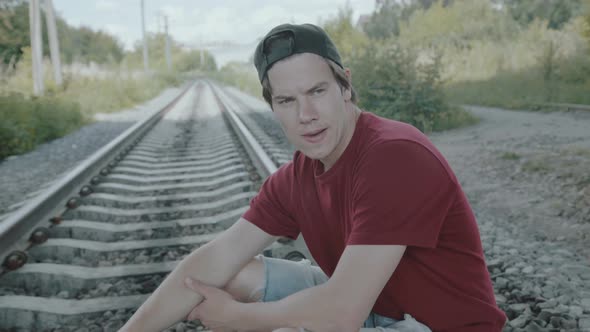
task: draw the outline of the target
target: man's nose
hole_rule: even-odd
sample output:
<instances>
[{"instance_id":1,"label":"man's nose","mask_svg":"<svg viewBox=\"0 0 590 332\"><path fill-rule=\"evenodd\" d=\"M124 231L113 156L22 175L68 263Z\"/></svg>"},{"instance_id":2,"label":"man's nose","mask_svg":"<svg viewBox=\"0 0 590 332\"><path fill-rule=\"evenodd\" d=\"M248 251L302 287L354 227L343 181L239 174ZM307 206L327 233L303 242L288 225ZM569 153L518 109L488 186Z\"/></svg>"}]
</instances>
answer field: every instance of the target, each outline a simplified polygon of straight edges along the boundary
<instances>
[{"instance_id":1,"label":"man's nose","mask_svg":"<svg viewBox=\"0 0 590 332\"><path fill-rule=\"evenodd\" d=\"M309 122L317 118L317 112L314 104L313 104L308 96L301 97L298 103L298 110L299 118L300 122L305 123Z\"/></svg>"}]
</instances>

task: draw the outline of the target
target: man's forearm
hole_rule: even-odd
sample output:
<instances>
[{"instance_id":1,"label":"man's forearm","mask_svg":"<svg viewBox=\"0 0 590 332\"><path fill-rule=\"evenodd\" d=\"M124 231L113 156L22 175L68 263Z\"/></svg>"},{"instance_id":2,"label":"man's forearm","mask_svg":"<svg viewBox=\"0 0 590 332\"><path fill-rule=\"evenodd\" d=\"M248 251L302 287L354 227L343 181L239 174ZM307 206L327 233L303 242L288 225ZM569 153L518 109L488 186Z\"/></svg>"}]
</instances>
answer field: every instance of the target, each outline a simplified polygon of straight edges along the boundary
<instances>
[{"instance_id":1,"label":"man's forearm","mask_svg":"<svg viewBox=\"0 0 590 332\"><path fill-rule=\"evenodd\" d=\"M240 306L240 315L244 325L252 329L261 330L265 329L270 330L287 327L298 328L306 328L310 330L327 331L338 331L340 332L349 330L351 326L347 320L347 316L346 311L349 307L344 303L340 302L338 292L331 288L326 284L317 286L306 289L291 295L279 301L264 303L246 303Z\"/></svg>"},{"instance_id":2,"label":"man's forearm","mask_svg":"<svg viewBox=\"0 0 590 332\"><path fill-rule=\"evenodd\" d=\"M209 244L200 248L185 258L166 278L156 290L142 305L121 330L125 332L147 332L151 331L158 332L185 318L194 307L202 301L202 295L188 290L184 284L184 279L188 276L217 287L223 287L233 276L238 271L239 267L231 266L231 264L220 264L220 253Z\"/></svg>"}]
</instances>

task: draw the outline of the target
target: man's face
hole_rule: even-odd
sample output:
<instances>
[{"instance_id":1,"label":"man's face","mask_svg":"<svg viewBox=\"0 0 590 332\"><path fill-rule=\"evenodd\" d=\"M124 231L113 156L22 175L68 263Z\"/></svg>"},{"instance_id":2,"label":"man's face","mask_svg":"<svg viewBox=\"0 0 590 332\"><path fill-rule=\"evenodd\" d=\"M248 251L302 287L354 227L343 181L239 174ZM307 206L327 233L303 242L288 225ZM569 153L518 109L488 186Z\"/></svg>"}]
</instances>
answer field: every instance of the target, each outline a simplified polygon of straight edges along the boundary
<instances>
[{"instance_id":1,"label":"man's face","mask_svg":"<svg viewBox=\"0 0 590 332\"><path fill-rule=\"evenodd\" d=\"M288 139L295 147L308 157L321 160L326 168L331 167L344 150L348 142L344 137L351 137L354 130L354 118L346 108L346 102L350 100L350 90L342 90L338 84L326 60L317 55L308 53L294 55L275 63L268 72L269 81L272 88L272 102L273 110Z\"/></svg>"}]
</instances>

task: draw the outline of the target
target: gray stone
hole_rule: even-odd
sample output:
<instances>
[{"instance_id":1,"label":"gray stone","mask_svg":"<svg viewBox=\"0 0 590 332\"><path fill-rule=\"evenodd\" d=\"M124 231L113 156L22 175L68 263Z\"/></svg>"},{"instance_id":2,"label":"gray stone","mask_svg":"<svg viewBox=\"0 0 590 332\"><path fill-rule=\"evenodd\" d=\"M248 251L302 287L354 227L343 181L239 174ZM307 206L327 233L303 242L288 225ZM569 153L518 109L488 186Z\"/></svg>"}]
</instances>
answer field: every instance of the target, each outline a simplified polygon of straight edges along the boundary
<instances>
[{"instance_id":1,"label":"gray stone","mask_svg":"<svg viewBox=\"0 0 590 332\"><path fill-rule=\"evenodd\" d=\"M557 310L549 309L543 309L539 314L537 317L542 320L546 322L549 322L550 318L555 316L559 316L559 312L555 311Z\"/></svg>"},{"instance_id":2,"label":"gray stone","mask_svg":"<svg viewBox=\"0 0 590 332\"><path fill-rule=\"evenodd\" d=\"M582 316L583 312L583 308L579 306L570 306L569 309L569 314L574 317L578 317Z\"/></svg>"},{"instance_id":3,"label":"gray stone","mask_svg":"<svg viewBox=\"0 0 590 332\"><path fill-rule=\"evenodd\" d=\"M93 324L88 327L89 331L90 332L101 332L103 331L101 327L97 325Z\"/></svg>"},{"instance_id":4,"label":"gray stone","mask_svg":"<svg viewBox=\"0 0 590 332\"><path fill-rule=\"evenodd\" d=\"M574 329L578 327L577 321L574 319L569 319L561 318L560 322L560 326L561 328L570 329Z\"/></svg>"},{"instance_id":5,"label":"gray stone","mask_svg":"<svg viewBox=\"0 0 590 332\"><path fill-rule=\"evenodd\" d=\"M175 332L183 332L187 331L187 328L185 324L181 322L182 323L178 323L175 328Z\"/></svg>"},{"instance_id":6,"label":"gray stone","mask_svg":"<svg viewBox=\"0 0 590 332\"><path fill-rule=\"evenodd\" d=\"M112 287L113 285L109 283L100 283L97 287L99 291L103 293L107 293Z\"/></svg>"},{"instance_id":7,"label":"gray stone","mask_svg":"<svg viewBox=\"0 0 590 332\"><path fill-rule=\"evenodd\" d=\"M107 311L103 314L103 318L107 320L113 317L114 315L112 311Z\"/></svg>"},{"instance_id":8,"label":"gray stone","mask_svg":"<svg viewBox=\"0 0 590 332\"><path fill-rule=\"evenodd\" d=\"M503 260L499 258L498 258L487 261L487 265L488 269L494 269L492 268L502 267L503 263Z\"/></svg>"},{"instance_id":9,"label":"gray stone","mask_svg":"<svg viewBox=\"0 0 590 332\"><path fill-rule=\"evenodd\" d=\"M578 322L579 328L583 331L590 331L590 316L584 316L586 317L581 317Z\"/></svg>"},{"instance_id":10,"label":"gray stone","mask_svg":"<svg viewBox=\"0 0 590 332\"><path fill-rule=\"evenodd\" d=\"M541 326L539 326L535 321L531 321L525 328L524 331L529 332L543 332L546 330Z\"/></svg>"},{"instance_id":11,"label":"gray stone","mask_svg":"<svg viewBox=\"0 0 590 332\"><path fill-rule=\"evenodd\" d=\"M58 298L67 299L70 297L70 293L67 291L65 290L60 292L56 295Z\"/></svg>"},{"instance_id":12,"label":"gray stone","mask_svg":"<svg viewBox=\"0 0 590 332\"><path fill-rule=\"evenodd\" d=\"M117 332L119 329L124 323L121 321L111 321L106 324L105 325L103 329L104 332Z\"/></svg>"},{"instance_id":13,"label":"gray stone","mask_svg":"<svg viewBox=\"0 0 590 332\"><path fill-rule=\"evenodd\" d=\"M534 269L534 267L532 266L528 266L522 269L522 273L529 274L533 273Z\"/></svg>"},{"instance_id":14,"label":"gray stone","mask_svg":"<svg viewBox=\"0 0 590 332\"><path fill-rule=\"evenodd\" d=\"M505 304L507 301L506 297L504 295L500 294L495 294L496 303L499 305Z\"/></svg>"},{"instance_id":15,"label":"gray stone","mask_svg":"<svg viewBox=\"0 0 590 332\"><path fill-rule=\"evenodd\" d=\"M150 257L146 256L142 254L141 254L137 256L136 256L134 260L135 263L137 264L141 264L148 263L150 261Z\"/></svg>"},{"instance_id":16,"label":"gray stone","mask_svg":"<svg viewBox=\"0 0 590 332\"><path fill-rule=\"evenodd\" d=\"M511 304L509 305L509 309L514 310L512 311L520 312L525 310L530 307L529 306L529 305L525 303L514 303L516 304Z\"/></svg>"},{"instance_id":17,"label":"gray stone","mask_svg":"<svg viewBox=\"0 0 590 332\"><path fill-rule=\"evenodd\" d=\"M549 300L545 302L543 302L538 304L538 307L543 309L550 308L555 308L558 304L558 302L557 301L552 299L553 300Z\"/></svg>"},{"instance_id":18,"label":"gray stone","mask_svg":"<svg viewBox=\"0 0 590 332\"><path fill-rule=\"evenodd\" d=\"M523 314L514 319L510 321L509 320L509 324L513 327L518 328L524 327L528 320L529 320L529 316Z\"/></svg>"},{"instance_id":19,"label":"gray stone","mask_svg":"<svg viewBox=\"0 0 590 332\"><path fill-rule=\"evenodd\" d=\"M570 309L569 307L563 304L559 304L555 309L559 311L561 313L569 313Z\"/></svg>"},{"instance_id":20,"label":"gray stone","mask_svg":"<svg viewBox=\"0 0 590 332\"><path fill-rule=\"evenodd\" d=\"M495 281L495 286L497 289L501 289L506 288L509 282L508 279L501 277L497 277Z\"/></svg>"}]
</instances>

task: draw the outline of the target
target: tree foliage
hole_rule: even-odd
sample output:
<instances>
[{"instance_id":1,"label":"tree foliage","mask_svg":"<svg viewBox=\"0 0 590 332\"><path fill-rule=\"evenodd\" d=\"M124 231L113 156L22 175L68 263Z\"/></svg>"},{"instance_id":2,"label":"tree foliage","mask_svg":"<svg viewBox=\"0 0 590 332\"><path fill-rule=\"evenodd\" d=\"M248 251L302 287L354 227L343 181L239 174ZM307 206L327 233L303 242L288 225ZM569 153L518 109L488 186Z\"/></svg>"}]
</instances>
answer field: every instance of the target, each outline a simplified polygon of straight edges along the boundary
<instances>
[{"instance_id":1,"label":"tree foliage","mask_svg":"<svg viewBox=\"0 0 590 332\"><path fill-rule=\"evenodd\" d=\"M20 1L5 1L0 3L0 61L7 64L12 60L14 64L22 55L22 47L30 45L28 10L28 5L23 3Z\"/></svg>"},{"instance_id":2,"label":"tree foliage","mask_svg":"<svg viewBox=\"0 0 590 332\"><path fill-rule=\"evenodd\" d=\"M400 21L402 18L402 12L404 7L396 1L392 0L383 0L379 2L378 1L376 9L371 15L369 20L364 24L363 29L368 36L373 39L387 39L399 35L399 29Z\"/></svg>"},{"instance_id":3,"label":"tree foliage","mask_svg":"<svg viewBox=\"0 0 590 332\"><path fill-rule=\"evenodd\" d=\"M353 10L348 6L339 9L337 16L324 22L323 27L336 45L343 61L346 64L353 58L364 51L368 45L369 40L366 35L357 29L352 22L352 18Z\"/></svg>"},{"instance_id":4,"label":"tree foliage","mask_svg":"<svg viewBox=\"0 0 590 332\"><path fill-rule=\"evenodd\" d=\"M123 58L124 51L122 45L114 36L102 31L95 31L87 27L72 27L60 17L56 15L56 23L60 46L60 52L64 63L81 62L107 63L118 62ZM30 46L29 11L27 2L16 0L4 0L0 6L0 60L7 65L11 61L15 64L22 56L22 48ZM46 15L41 15L42 20L41 24L43 33L43 52L45 56L49 56L49 46L46 28Z\"/></svg>"},{"instance_id":5,"label":"tree foliage","mask_svg":"<svg viewBox=\"0 0 590 332\"><path fill-rule=\"evenodd\" d=\"M368 109L380 115L409 123L424 131L432 130L436 120L442 113L448 112L450 108L446 102L440 86L440 62L438 57L422 62L418 62L416 53L395 43L381 44L373 42L371 46L372 52L366 52L361 56L357 57L351 65L354 79L354 84L359 94L361 107Z\"/></svg>"},{"instance_id":6,"label":"tree foliage","mask_svg":"<svg viewBox=\"0 0 590 332\"><path fill-rule=\"evenodd\" d=\"M584 25L583 30L583 34L586 39L588 43L588 44L590 50L590 0L585 0L584 5L584 10L583 23Z\"/></svg>"},{"instance_id":7,"label":"tree foliage","mask_svg":"<svg viewBox=\"0 0 590 332\"><path fill-rule=\"evenodd\" d=\"M359 95L359 106L383 116L411 123L423 131L430 131L435 126L435 121L440 114L450 110L439 87L440 79L440 64L438 59L419 62L416 52L403 48L392 40L372 40L352 25L352 10L347 7L340 9L338 15L324 23L324 28L333 40L340 51L345 66L350 66L353 78L352 83Z\"/></svg>"},{"instance_id":8,"label":"tree foliage","mask_svg":"<svg viewBox=\"0 0 590 332\"><path fill-rule=\"evenodd\" d=\"M400 37L402 41L412 45L433 45L448 44L468 49L470 42L478 40L501 40L510 39L518 30L517 24L507 15L503 12L493 8L488 0L457 0L451 5L445 7L442 3L436 3L427 10L418 10L401 26Z\"/></svg>"},{"instance_id":9,"label":"tree foliage","mask_svg":"<svg viewBox=\"0 0 590 332\"><path fill-rule=\"evenodd\" d=\"M543 20L547 22L547 26L552 29L560 29L574 17L580 14L582 6L580 0L501 0L500 2L508 11L515 20L523 25L527 25L537 19Z\"/></svg>"}]
</instances>

